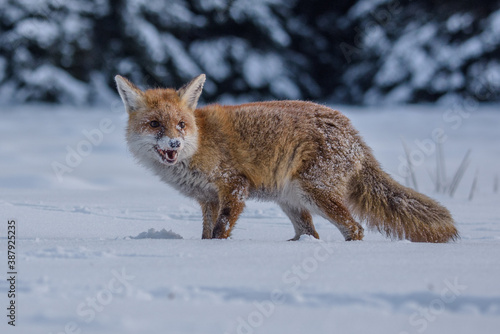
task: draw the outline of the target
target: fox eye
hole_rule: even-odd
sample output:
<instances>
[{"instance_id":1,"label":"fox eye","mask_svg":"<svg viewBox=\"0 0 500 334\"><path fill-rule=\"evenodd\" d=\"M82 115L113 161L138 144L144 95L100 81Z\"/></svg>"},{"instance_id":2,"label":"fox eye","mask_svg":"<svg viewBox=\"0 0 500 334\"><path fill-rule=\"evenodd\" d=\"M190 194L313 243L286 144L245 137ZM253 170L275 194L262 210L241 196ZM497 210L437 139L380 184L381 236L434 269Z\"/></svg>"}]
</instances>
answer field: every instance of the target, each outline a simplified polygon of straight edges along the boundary
<instances>
[{"instance_id":1,"label":"fox eye","mask_svg":"<svg viewBox=\"0 0 500 334\"><path fill-rule=\"evenodd\" d=\"M160 123L158 121L154 120L150 122L150 126L154 128L159 127L160 125Z\"/></svg>"},{"instance_id":2,"label":"fox eye","mask_svg":"<svg viewBox=\"0 0 500 334\"><path fill-rule=\"evenodd\" d=\"M182 129L186 128L185 127L185 122L184 121L180 121L178 124L178 126Z\"/></svg>"}]
</instances>

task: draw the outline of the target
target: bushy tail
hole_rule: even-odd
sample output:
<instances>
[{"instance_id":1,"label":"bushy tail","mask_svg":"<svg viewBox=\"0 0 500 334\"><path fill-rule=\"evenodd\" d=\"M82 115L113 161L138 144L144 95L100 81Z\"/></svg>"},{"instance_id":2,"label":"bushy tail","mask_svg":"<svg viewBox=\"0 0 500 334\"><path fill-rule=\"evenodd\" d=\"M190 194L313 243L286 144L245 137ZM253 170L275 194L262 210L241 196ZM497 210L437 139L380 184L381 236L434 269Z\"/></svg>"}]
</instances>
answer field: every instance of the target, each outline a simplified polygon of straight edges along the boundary
<instances>
[{"instance_id":1,"label":"bushy tail","mask_svg":"<svg viewBox=\"0 0 500 334\"><path fill-rule=\"evenodd\" d=\"M353 213L361 219L365 220L369 228L375 228L385 235L394 239L407 239L414 242L445 242L458 239L459 235L449 211L444 207L432 199L407 187L402 186L381 170L377 163L373 164L365 163L363 169L350 180L348 199L348 204Z\"/></svg>"}]
</instances>

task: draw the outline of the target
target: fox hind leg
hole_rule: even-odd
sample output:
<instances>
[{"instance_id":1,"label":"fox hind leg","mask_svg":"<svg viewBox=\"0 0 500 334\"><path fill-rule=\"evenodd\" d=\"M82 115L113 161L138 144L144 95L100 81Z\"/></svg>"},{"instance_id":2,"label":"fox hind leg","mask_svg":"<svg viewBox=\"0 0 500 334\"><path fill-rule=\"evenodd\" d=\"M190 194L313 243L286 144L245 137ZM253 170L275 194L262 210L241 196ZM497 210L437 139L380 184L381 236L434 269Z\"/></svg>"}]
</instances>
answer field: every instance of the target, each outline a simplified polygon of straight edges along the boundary
<instances>
[{"instance_id":1,"label":"fox hind leg","mask_svg":"<svg viewBox=\"0 0 500 334\"><path fill-rule=\"evenodd\" d=\"M338 228L344 237L346 241L357 240L362 240L364 235L364 229L359 223L355 221L348 209L342 201L342 197L326 190L321 190L316 187L305 187L307 192L311 197L312 201L315 203L319 210L321 215L328 220Z\"/></svg>"},{"instance_id":2,"label":"fox hind leg","mask_svg":"<svg viewBox=\"0 0 500 334\"><path fill-rule=\"evenodd\" d=\"M319 240L319 236L314 227L311 214L305 209L295 208L289 205L284 203L279 203L281 208L291 221L294 227L295 231L295 236L288 241L295 241L299 239L302 234L310 235Z\"/></svg>"}]
</instances>

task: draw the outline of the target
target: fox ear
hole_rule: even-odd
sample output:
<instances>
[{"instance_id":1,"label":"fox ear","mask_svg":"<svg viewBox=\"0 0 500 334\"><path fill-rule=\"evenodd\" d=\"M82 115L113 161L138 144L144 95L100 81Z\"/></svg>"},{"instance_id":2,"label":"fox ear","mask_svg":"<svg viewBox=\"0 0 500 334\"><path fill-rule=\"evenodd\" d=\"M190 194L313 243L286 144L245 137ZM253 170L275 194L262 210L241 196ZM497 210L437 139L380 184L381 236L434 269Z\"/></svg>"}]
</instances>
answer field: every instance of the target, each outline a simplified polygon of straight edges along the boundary
<instances>
[{"instance_id":1,"label":"fox ear","mask_svg":"<svg viewBox=\"0 0 500 334\"><path fill-rule=\"evenodd\" d=\"M189 108L194 110L196 108L198 100L202 92L203 86L205 82L206 78L205 74L201 74L182 87L177 91L182 101L184 101Z\"/></svg>"},{"instance_id":2,"label":"fox ear","mask_svg":"<svg viewBox=\"0 0 500 334\"><path fill-rule=\"evenodd\" d=\"M127 79L119 75L115 75L115 81L117 85L117 89L122 100L126 108L127 112L131 113L137 110L144 105L143 96L143 92L137 87L133 84Z\"/></svg>"}]
</instances>

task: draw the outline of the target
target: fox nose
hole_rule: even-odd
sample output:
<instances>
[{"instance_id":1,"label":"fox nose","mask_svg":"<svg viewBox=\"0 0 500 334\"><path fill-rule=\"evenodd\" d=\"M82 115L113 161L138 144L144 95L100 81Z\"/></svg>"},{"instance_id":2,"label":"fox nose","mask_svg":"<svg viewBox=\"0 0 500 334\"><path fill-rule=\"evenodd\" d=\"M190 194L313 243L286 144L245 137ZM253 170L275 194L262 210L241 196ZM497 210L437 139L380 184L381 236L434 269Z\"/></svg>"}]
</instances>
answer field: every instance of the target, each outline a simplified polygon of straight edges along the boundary
<instances>
[{"instance_id":1,"label":"fox nose","mask_svg":"<svg viewBox=\"0 0 500 334\"><path fill-rule=\"evenodd\" d=\"M177 139L170 139L169 141L169 145L172 149L176 149L180 147L181 144L179 140Z\"/></svg>"}]
</instances>

